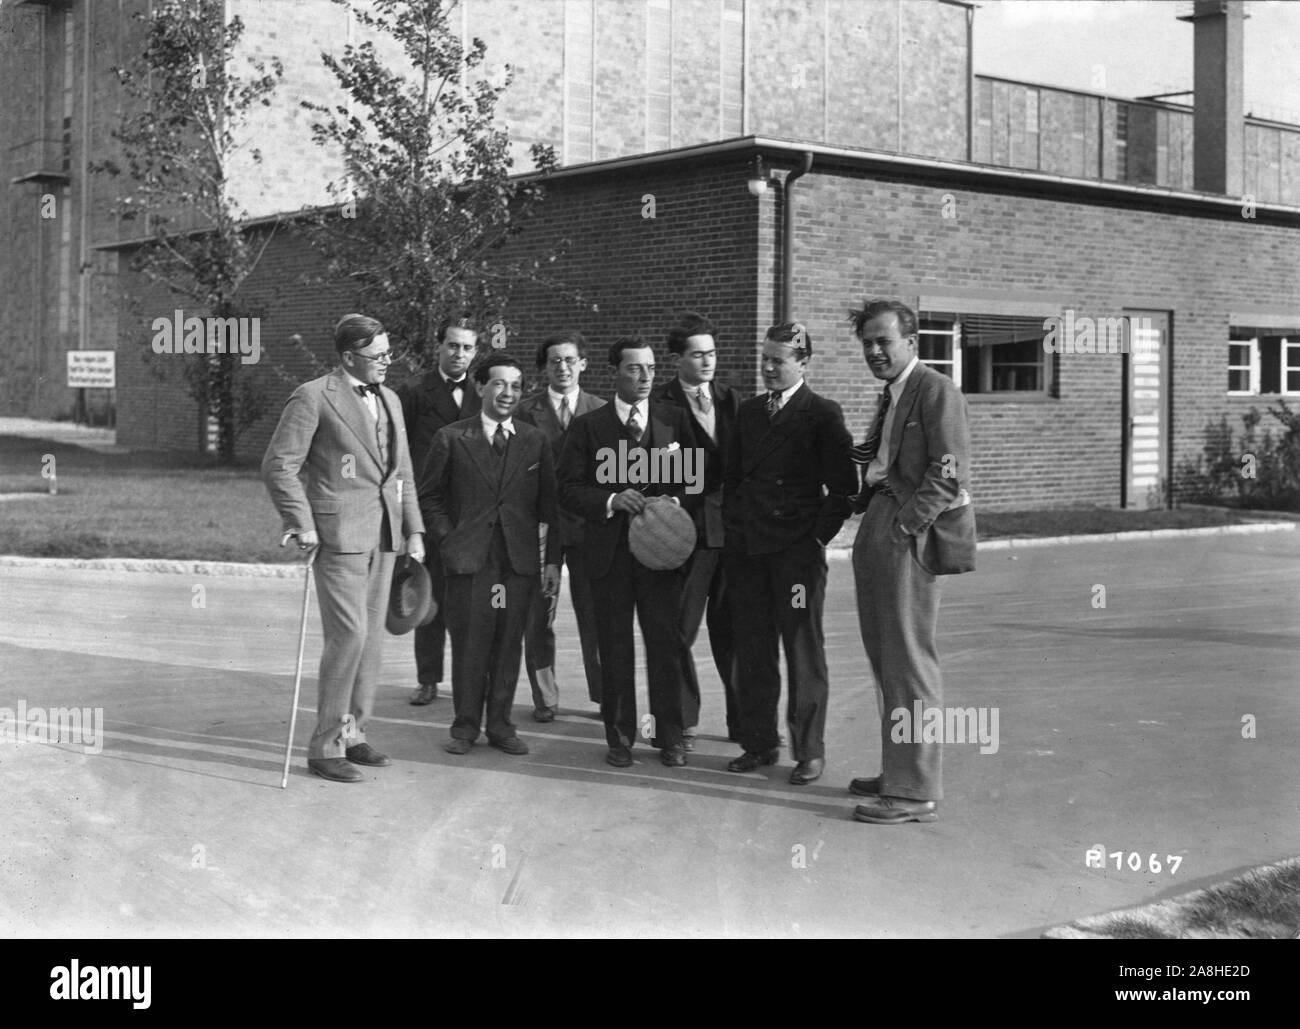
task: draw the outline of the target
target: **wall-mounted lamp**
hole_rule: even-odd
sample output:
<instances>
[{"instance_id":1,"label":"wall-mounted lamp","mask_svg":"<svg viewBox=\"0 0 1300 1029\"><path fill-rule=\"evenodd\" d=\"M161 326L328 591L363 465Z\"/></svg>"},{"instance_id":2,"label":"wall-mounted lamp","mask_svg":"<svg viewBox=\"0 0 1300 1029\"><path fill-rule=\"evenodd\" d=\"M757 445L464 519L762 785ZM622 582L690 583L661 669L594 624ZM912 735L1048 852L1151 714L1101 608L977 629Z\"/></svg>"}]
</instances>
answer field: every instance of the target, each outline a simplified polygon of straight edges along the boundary
<instances>
[{"instance_id":1,"label":"wall-mounted lamp","mask_svg":"<svg viewBox=\"0 0 1300 1029\"><path fill-rule=\"evenodd\" d=\"M761 155L755 157L754 167L747 184L747 188L750 194L755 197L762 197L767 190L769 183L779 182L774 173L765 168Z\"/></svg>"}]
</instances>

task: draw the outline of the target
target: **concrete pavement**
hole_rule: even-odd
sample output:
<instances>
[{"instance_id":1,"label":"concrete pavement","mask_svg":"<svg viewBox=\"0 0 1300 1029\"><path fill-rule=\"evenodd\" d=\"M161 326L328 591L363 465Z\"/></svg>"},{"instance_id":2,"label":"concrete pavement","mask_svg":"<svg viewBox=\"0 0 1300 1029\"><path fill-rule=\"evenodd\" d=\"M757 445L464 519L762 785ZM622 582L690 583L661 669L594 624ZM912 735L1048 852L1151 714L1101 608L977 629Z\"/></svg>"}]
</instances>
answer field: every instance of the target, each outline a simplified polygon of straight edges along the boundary
<instances>
[{"instance_id":1,"label":"concrete pavement","mask_svg":"<svg viewBox=\"0 0 1300 1029\"><path fill-rule=\"evenodd\" d=\"M1043 926L1203 885L1247 867L1300 854L1300 697L1298 689L1300 538L1283 532L982 552L980 572L948 580L940 622L947 705L998 709L998 750L962 743L945 748L945 799L936 824L881 828L852 822L848 778L878 771L877 713L857 627L849 562L832 561L826 623L832 685L826 778L803 789L786 783L790 762L743 777L724 771L736 748L721 738L720 690L702 640L696 654L707 693L701 739L687 769L665 770L644 746L629 771L604 766L603 731L574 676L580 666L567 595L559 616L562 717L548 725L533 724L523 676L515 719L533 753L516 759L481 745L463 759L443 754L451 701L412 709L410 637L389 638L372 740L398 762L351 787L308 776L302 755L313 719L319 625L314 603L290 789L279 789L302 585L291 579L0 567L0 706L103 708L105 734L98 755L75 743L0 743L6 831L0 838L0 932L16 936L590 935L907 937L1033 935ZM1093 844L1143 856L1144 871L1085 868L1084 851ZM1243 739L1243 717L1253 716L1256 739ZM1166 870L1145 869L1153 852Z\"/></svg>"}]
</instances>

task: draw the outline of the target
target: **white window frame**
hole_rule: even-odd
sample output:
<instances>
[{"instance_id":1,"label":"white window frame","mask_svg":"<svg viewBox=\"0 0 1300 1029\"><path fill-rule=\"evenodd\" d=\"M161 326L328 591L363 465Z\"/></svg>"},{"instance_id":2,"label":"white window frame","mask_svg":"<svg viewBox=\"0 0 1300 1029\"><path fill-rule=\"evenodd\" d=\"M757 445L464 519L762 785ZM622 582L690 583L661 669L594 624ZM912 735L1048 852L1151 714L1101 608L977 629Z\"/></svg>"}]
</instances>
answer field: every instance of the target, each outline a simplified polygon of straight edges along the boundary
<instances>
[{"instance_id":1,"label":"white window frame","mask_svg":"<svg viewBox=\"0 0 1300 1029\"><path fill-rule=\"evenodd\" d=\"M1228 351L1228 372L1241 371L1247 371L1248 387L1246 391L1227 389L1227 396L1241 396L1258 395L1260 384L1260 360L1258 338L1252 338L1248 340L1236 339L1230 339ZM1232 346L1248 346L1248 359L1246 364L1232 364Z\"/></svg>"}]
</instances>

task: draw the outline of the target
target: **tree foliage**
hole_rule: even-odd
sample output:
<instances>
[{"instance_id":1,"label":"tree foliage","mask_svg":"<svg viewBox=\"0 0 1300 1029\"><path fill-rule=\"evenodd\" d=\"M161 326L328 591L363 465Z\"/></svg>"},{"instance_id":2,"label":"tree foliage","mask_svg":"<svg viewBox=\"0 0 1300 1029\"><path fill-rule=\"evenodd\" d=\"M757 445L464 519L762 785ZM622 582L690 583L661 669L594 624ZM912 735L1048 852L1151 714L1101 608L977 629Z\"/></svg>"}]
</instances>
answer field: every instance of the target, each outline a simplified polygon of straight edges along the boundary
<instances>
[{"instance_id":1,"label":"tree foliage","mask_svg":"<svg viewBox=\"0 0 1300 1029\"><path fill-rule=\"evenodd\" d=\"M395 346L411 368L427 365L440 321L466 315L479 327L503 321L511 289L522 281L541 282L579 300L542 274L554 252L532 259L506 260L501 248L525 223L545 195L537 179L513 180L508 134L496 124L496 105L514 77L509 65L495 83L479 76L487 49L479 38L464 47L447 21L452 7L439 0L373 0L362 10L345 0L334 1L348 7L370 40L345 47L340 57L321 55L350 101L332 107L304 101L302 105L321 117L312 125L315 142L343 157L344 177L327 187L337 208L307 221L312 242L325 255L329 276L352 283L361 309L384 322ZM529 151L541 179L556 166L552 147L534 144ZM400 48L405 68L378 50L375 38Z\"/></svg>"},{"instance_id":2,"label":"tree foliage","mask_svg":"<svg viewBox=\"0 0 1300 1029\"><path fill-rule=\"evenodd\" d=\"M223 318L258 316L258 305L241 292L273 233L246 227L247 212L230 196L231 175L241 159L260 164L262 154L244 138L249 114L258 106L268 106L284 70L277 58L267 63L248 59L248 75L235 72L235 53L245 26L237 16L226 23L223 0L168 0L134 16L143 26L141 50L128 62L113 70L125 94L124 116L113 133L121 159L96 162L93 170L118 177L124 187L114 205L113 212L147 239L133 254L131 267L184 302L191 314ZM265 412L264 399L238 354L202 354L186 357L185 374L191 397L218 421L218 459L232 462L237 438Z\"/></svg>"}]
</instances>

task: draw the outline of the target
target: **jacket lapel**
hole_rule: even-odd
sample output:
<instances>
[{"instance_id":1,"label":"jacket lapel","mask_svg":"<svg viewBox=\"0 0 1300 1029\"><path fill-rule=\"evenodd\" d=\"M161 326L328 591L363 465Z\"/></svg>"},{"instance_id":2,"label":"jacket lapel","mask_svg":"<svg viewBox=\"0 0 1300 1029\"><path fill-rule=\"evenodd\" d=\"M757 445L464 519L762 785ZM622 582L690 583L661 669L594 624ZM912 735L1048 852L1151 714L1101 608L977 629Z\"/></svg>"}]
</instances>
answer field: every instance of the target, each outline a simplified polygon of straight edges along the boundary
<instances>
[{"instance_id":1,"label":"jacket lapel","mask_svg":"<svg viewBox=\"0 0 1300 1029\"><path fill-rule=\"evenodd\" d=\"M783 443L800 421L803 412L811 402L811 395L806 382L795 393L767 425L765 434L760 436L752 454L747 462L746 473L751 471L776 448ZM753 407L756 412L755 421L766 418L766 410L761 402Z\"/></svg>"},{"instance_id":2,"label":"jacket lapel","mask_svg":"<svg viewBox=\"0 0 1300 1029\"><path fill-rule=\"evenodd\" d=\"M468 453L494 496L497 492L499 483L499 459L484 434L481 422L477 417L466 429L463 436Z\"/></svg>"},{"instance_id":3,"label":"jacket lapel","mask_svg":"<svg viewBox=\"0 0 1300 1029\"><path fill-rule=\"evenodd\" d=\"M374 423L370 421L365 402L351 388L346 374L341 370L337 370L327 386L326 396L336 412L361 443L376 464L382 468Z\"/></svg>"},{"instance_id":4,"label":"jacket lapel","mask_svg":"<svg viewBox=\"0 0 1300 1029\"><path fill-rule=\"evenodd\" d=\"M895 408L888 439L882 442L887 448L886 452L890 455L889 468L897 461L899 454L897 442L901 437L902 430L914 407L918 396L920 383L923 375L928 370L919 360L904 386L903 392Z\"/></svg>"}]
</instances>

